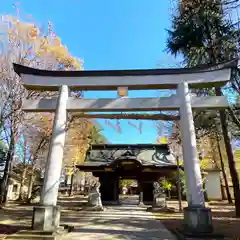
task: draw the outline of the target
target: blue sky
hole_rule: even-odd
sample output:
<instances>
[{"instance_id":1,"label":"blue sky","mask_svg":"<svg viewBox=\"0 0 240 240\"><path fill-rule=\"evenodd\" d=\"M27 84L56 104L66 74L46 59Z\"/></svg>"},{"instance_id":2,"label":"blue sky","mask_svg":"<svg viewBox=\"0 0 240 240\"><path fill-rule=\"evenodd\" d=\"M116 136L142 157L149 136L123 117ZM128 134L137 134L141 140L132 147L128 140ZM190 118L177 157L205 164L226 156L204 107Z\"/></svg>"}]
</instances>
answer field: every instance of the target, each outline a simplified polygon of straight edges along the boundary
<instances>
[{"instance_id":1,"label":"blue sky","mask_svg":"<svg viewBox=\"0 0 240 240\"><path fill-rule=\"evenodd\" d=\"M167 67L173 65L177 62L165 52L167 33L165 29L170 28L170 1L150 0L47 0L21 0L20 16L27 18L30 14L38 25L47 24L48 20L52 22L56 33L74 56L84 59L84 68L87 70L150 68L155 68L161 66ZM151 143L156 141L157 135L156 129L152 121L143 121L143 130L141 135L137 129L128 124L128 121L120 120L121 124L122 134L117 133L114 129L106 125L104 120L100 120L105 136L113 143ZM13 6L14 1L9 0L1 1L0 9L0 13L15 14ZM85 93L85 97L116 97L116 92L98 92L92 93ZM155 91L142 91L138 92L131 92L129 96L139 97L142 96L159 96L159 92ZM140 121L131 121L138 125ZM113 124L117 121L111 120Z\"/></svg>"}]
</instances>

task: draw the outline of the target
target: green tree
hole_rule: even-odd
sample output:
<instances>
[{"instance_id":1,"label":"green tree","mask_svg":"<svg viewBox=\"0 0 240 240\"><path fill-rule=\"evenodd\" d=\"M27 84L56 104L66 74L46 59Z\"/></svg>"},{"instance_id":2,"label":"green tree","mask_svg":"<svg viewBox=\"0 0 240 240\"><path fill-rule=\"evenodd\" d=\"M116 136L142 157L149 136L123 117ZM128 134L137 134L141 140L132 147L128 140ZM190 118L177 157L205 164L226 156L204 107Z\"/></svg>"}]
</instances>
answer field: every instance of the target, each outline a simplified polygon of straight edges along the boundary
<instances>
[{"instance_id":1,"label":"green tree","mask_svg":"<svg viewBox=\"0 0 240 240\"><path fill-rule=\"evenodd\" d=\"M203 64L214 64L233 59L238 56L238 41L240 36L240 32L230 20L226 16L225 6L223 0L183 0L178 2L177 11L172 18L172 29L168 31L169 35L167 45L167 47L171 54L181 54L187 67L194 67ZM235 163L228 129L229 121L227 114L225 110L221 110L219 113L219 118L228 158L228 163L233 184L236 210L236 216L240 218L240 195L239 178ZM196 93L200 95L208 95L214 92L218 95L223 95L222 89L218 87L214 89L205 89ZM232 88L236 90L239 85L239 80L237 72L236 72L231 83ZM238 124L238 120L233 111L229 110L234 120L235 124Z\"/></svg>"},{"instance_id":2,"label":"green tree","mask_svg":"<svg viewBox=\"0 0 240 240\"><path fill-rule=\"evenodd\" d=\"M129 179L122 179L124 180L120 180L120 187L123 188L124 186L128 188L136 181Z\"/></svg>"},{"instance_id":3,"label":"green tree","mask_svg":"<svg viewBox=\"0 0 240 240\"><path fill-rule=\"evenodd\" d=\"M165 179L162 179L160 183L163 188L168 195L168 199L172 198L171 197L171 191L173 186L171 182L169 180Z\"/></svg>"}]
</instances>

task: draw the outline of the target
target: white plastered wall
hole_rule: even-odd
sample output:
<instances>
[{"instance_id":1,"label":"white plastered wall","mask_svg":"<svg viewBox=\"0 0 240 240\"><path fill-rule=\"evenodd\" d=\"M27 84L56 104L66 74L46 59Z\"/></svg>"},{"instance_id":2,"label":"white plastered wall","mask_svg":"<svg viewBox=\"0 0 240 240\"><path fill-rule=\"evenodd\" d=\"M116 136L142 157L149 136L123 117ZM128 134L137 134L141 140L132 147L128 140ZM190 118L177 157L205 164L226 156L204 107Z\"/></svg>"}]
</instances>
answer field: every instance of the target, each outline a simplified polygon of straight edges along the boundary
<instances>
[{"instance_id":1,"label":"white plastered wall","mask_svg":"<svg viewBox=\"0 0 240 240\"><path fill-rule=\"evenodd\" d=\"M206 189L207 195L209 200L222 200L221 188L220 181L220 171L208 171L206 175Z\"/></svg>"}]
</instances>

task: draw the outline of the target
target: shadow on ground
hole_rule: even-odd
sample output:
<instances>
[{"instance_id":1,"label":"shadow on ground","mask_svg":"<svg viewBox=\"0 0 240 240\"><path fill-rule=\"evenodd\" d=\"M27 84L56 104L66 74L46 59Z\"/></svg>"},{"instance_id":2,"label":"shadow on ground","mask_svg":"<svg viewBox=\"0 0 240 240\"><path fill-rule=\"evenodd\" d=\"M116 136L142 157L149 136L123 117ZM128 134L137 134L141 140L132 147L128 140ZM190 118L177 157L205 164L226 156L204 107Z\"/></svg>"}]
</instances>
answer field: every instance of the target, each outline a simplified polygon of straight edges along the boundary
<instances>
[{"instance_id":1,"label":"shadow on ground","mask_svg":"<svg viewBox=\"0 0 240 240\"><path fill-rule=\"evenodd\" d=\"M19 225L12 225L4 224L0 224L0 237L2 237L6 235L10 235L15 233L21 230L30 230L31 228L27 226Z\"/></svg>"},{"instance_id":2,"label":"shadow on ground","mask_svg":"<svg viewBox=\"0 0 240 240\"><path fill-rule=\"evenodd\" d=\"M79 239L73 237L79 233L87 240L89 235L93 236L97 234L104 236L98 239L121 239L121 235L125 239L148 239L149 234L153 236L161 234L158 230L162 224L169 230L174 230L182 227L183 214L179 213L153 213L155 218L160 221L154 221L150 215L145 215L140 207L136 207L134 211L132 205L115 207L106 207L111 211L97 212L87 212L73 210L76 208L86 203L86 197L80 196L73 197L61 197L58 203L62 206L61 223L75 226L72 239ZM0 209L0 238L5 235L12 234L20 230L29 229L31 225L33 205L28 205L11 203L6 208ZM235 218L234 206L229 205L225 202L208 203L208 205L212 210L214 228L216 233L225 235L229 239L240 239L240 219ZM177 209L178 207L177 201L170 201L167 206ZM69 205L73 208L72 210L68 209ZM108 235L113 238L106 237ZM132 211L131 215L128 214Z\"/></svg>"},{"instance_id":3,"label":"shadow on ground","mask_svg":"<svg viewBox=\"0 0 240 240\"><path fill-rule=\"evenodd\" d=\"M151 214L143 211L143 208L127 206L122 206L118 207L114 206L115 207L110 207L104 212L80 212L77 214L74 212L67 212L63 213L62 220L64 222L75 227L74 231L70 234L71 239L77 239L77 234L81 233L82 239L125 239L139 240L156 239L167 239L172 240L171 236L167 230L162 226L161 222L157 221L153 219Z\"/></svg>"},{"instance_id":4,"label":"shadow on ground","mask_svg":"<svg viewBox=\"0 0 240 240\"><path fill-rule=\"evenodd\" d=\"M209 202L211 203L207 203L207 206L211 208L212 212L213 220L214 232L217 234L223 235L227 238L224 239L240 239L240 219L236 218L235 215L234 206L230 205L225 202ZM183 218L182 214L178 213L166 213L162 214L160 213L156 213L155 215L157 219L159 219L163 225L171 231L182 228ZM169 203L170 206L174 206L177 207L177 202L176 204L174 201Z\"/></svg>"}]
</instances>

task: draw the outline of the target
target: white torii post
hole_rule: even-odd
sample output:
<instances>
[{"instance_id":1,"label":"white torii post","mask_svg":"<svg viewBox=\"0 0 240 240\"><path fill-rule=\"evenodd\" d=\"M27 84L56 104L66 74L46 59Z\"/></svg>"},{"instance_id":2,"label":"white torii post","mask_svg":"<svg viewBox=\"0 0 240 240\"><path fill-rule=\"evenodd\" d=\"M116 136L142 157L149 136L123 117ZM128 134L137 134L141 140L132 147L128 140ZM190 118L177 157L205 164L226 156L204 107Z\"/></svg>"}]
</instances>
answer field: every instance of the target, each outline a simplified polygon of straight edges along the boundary
<instances>
[{"instance_id":1,"label":"white torii post","mask_svg":"<svg viewBox=\"0 0 240 240\"><path fill-rule=\"evenodd\" d=\"M48 154L44 177L44 182L41 194L40 205L34 208L34 214L33 229L39 229L49 231L55 230L59 227L60 215L60 209L57 205L58 192L61 174L62 165L64 149L65 137L66 133L67 111L67 105L69 93L68 86L63 84L60 88L54 120L53 125L52 132L52 136Z\"/></svg>"},{"instance_id":2,"label":"white torii post","mask_svg":"<svg viewBox=\"0 0 240 240\"><path fill-rule=\"evenodd\" d=\"M45 173L44 178L44 183L41 195L40 204L45 205L56 206L58 193L59 183L61 175L63 155L64 151L64 147L66 131L67 113L67 104L69 92L68 90L68 86L64 85L60 87L59 95L55 114L52 131L52 136L48 154Z\"/></svg>"},{"instance_id":3,"label":"white torii post","mask_svg":"<svg viewBox=\"0 0 240 240\"><path fill-rule=\"evenodd\" d=\"M192 230L200 232L207 232L212 231L212 223L211 210L205 207L202 179L200 167L200 162L198 157L196 139L195 130L192 111L191 100L191 96L187 82L183 82L178 85L177 93L179 97L180 101L180 128L182 140L183 154L184 168L185 178L187 190L187 195L188 207L184 209L184 217L186 228Z\"/></svg>"},{"instance_id":4,"label":"white torii post","mask_svg":"<svg viewBox=\"0 0 240 240\"><path fill-rule=\"evenodd\" d=\"M183 154L184 166L185 178L187 189L187 199L189 205L198 206L204 206L204 197L203 192L202 179L200 169L200 163L198 158L195 131L193 117L191 105L191 97L189 92L188 83L184 82L178 85L178 92L180 100L180 127L182 140Z\"/></svg>"}]
</instances>

